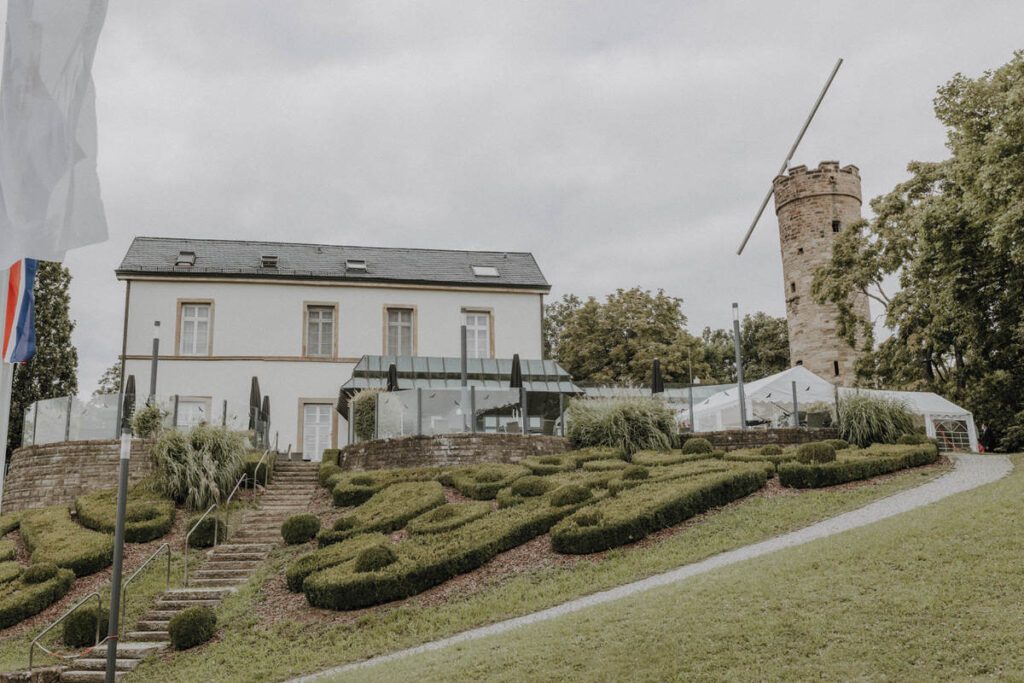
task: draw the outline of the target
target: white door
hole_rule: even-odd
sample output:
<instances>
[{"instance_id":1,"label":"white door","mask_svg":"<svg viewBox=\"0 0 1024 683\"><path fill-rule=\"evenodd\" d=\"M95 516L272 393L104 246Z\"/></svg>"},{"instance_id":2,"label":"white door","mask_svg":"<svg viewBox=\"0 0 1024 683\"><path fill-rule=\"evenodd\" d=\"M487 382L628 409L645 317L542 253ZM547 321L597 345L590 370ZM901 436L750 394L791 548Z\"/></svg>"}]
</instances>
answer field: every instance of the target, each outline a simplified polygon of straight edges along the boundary
<instances>
[{"instance_id":1,"label":"white door","mask_svg":"<svg viewBox=\"0 0 1024 683\"><path fill-rule=\"evenodd\" d=\"M324 450L331 447L331 416L332 404L305 404L303 408L303 458L307 460L320 461Z\"/></svg>"}]
</instances>

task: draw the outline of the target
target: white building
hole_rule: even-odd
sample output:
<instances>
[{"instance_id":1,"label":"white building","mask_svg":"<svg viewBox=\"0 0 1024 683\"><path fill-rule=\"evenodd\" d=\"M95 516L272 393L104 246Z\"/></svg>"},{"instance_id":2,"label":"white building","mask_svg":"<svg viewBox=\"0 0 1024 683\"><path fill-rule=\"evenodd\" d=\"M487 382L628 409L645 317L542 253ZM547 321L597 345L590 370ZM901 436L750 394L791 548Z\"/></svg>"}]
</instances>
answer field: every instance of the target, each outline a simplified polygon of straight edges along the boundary
<instances>
[{"instance_id":1,"label":"white building","mask_svg":"<svg viewBox=\"0 0 1024 683\"><path fill-rule=\"evenodd\" d=\"M245 426L248 420L250 381L255 376L271 402L271 439L276 433L282 450L290 443L295 451L311 451L315 460L325 447L345 445L348 429L334 407L341 385L350 379L355 364L364 355L459 356L461 324L467 325L468 355L473 358L542 358L543 297L551 289L531 254L339 246L239 241L136 237L116 273L126 284L122 357L125 377L135 374L139 395L148 394L154 330L159 339L157 396L177 396L177 419L179 426L204 421Z\"/></svg>"}]
</instances>

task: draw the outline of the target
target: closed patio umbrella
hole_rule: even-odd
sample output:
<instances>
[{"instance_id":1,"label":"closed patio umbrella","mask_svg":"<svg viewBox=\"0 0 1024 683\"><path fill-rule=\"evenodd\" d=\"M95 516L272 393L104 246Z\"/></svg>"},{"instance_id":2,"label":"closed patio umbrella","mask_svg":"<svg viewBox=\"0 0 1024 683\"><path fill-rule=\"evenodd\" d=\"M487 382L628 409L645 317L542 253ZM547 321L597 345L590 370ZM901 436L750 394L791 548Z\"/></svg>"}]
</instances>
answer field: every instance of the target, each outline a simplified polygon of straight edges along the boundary
<instances>
[{"instance_id":1,"label":"closed patio umbrella","mask_svg":"<svg viewBox=\"0 0 1024 683\"><path fill-rule=\"evenodd\" d=\"M269 423L270 419L270 403L269 396L264 396L262 402L260 414L260 420L264 423Z\"/></svg>"},{"instance_id":2,"label":"closed patio umbrella","mask_svg":"<svg viewBox=\"0 0 1024 683\"><path fill-rule=\"evenodd\" d=\"M389 392L394 392L399 390L398 373L396 363L391 363L388 369L386 390Z\"/></svg>"},{"instance_id":3,"label":"closed patio umbrella","mask_svg":"<svg viewBox=\"0 0 1024 683\"><path fill-rule=\"evenodd\" d=\"M652 395L662 393L664 392L664 384L661 369L660 360L656 358L653 362L652 371L651 389Z\"/></svg>"},{"instance_id":4,"label":"closed patio umbrella","mask_svg":"<svg viewBox=\"0 0 1024 683\"><path fill-rule=\"evenodd\" d=\"M249 430L256 430L261 406L261 398L258 378L254 375L251 380L249 415Z\"/></svg>"},{"instance_id":5,"label":"closed patio umbrella","mask_svg":"<svg viewBox=\"0 0 1024 683\"><path fill-rule=\"evenodd\" d=\"M136 396L135 379L134 375L129 375L126 382L124 393L122 413L122 429L126 428L131 426L132 419L134 412L136 400Z\"/></svg>"},{"instance_id":6,"label":"closed patio umbrella","mask_svg":"<svg viewBox=\"0 0 1024 683\"><path fill-rule=\"evenodd\" d=\"M522 388L523 384L522 372L520 359L518 354L514 354L513 356L510 374L510 382L509 386L511 389Z\"/></svg>"}]
</instances>

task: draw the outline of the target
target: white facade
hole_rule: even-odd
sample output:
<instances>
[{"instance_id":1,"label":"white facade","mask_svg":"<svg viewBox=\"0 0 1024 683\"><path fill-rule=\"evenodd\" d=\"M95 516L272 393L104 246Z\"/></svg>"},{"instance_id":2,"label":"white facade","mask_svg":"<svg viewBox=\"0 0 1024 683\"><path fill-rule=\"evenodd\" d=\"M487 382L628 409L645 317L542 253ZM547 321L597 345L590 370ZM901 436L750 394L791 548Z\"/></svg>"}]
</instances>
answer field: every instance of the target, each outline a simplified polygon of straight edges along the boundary
<instances>
[{"instance_id":1,"label":"white facade","mask_svg":"<svg viewBox=\"0 0 1024 683\"><path fill-rule=\"evenodd\" d=\"M408 349L410 328L413 356L459 356L461 324L469 323L473 332L471 353L506 359L516 353L525 358L542 358L541 322L545 289L296 280L121 275L128 285L125 327L125 377L134 373L140 395L148 393L154 322L159 321L160 357L157 386L158 396L180 395L179 423L194 422L203 415L219 425L226 399L229 418L245 427L251 377L256 376L271 405L271 440L276 435L282 452L290 443L293 451L346 444L348 423L333 409L341 385L349 379L355 363L365 354L388 354L389 310L400 311L391 316L391 341ZM325 433L324 420L329 418L329 431ZM320 452L304 456L319 459ZM326 414L322 406L333 406Z\"/></svg>"}]
</instances>

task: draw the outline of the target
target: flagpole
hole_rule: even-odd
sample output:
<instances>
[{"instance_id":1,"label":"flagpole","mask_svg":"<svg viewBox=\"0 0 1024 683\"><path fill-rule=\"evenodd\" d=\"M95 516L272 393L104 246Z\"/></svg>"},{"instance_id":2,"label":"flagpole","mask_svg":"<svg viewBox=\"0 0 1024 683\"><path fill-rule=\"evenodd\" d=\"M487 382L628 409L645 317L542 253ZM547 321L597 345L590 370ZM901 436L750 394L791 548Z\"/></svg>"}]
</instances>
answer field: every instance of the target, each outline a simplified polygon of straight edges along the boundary
<instances>
[{"instance_id":1,"label":"flagpole","mask_svg":"<svg viewBox=\"0 0 1024 683\"><path fill-rule=\"evenodd\" d=\"M6 455L12 395L13 379L14 370L13 365L0 360L0 512L2 512L4 485L6 470ZM8 297L9 269L2 269L0 273L0 327L1 329L6 318L6 309ZM0 329L0 350L2 350L3 331Z\"/></svg>"}]
</instances>

